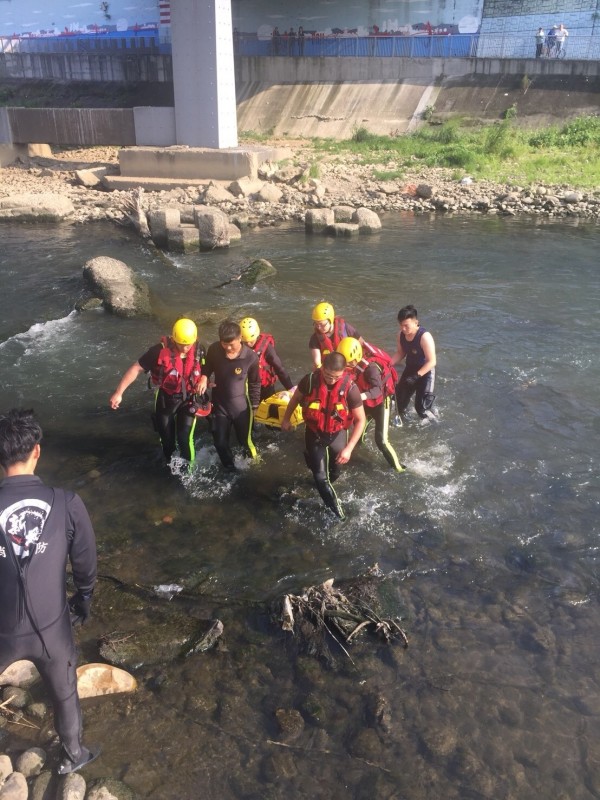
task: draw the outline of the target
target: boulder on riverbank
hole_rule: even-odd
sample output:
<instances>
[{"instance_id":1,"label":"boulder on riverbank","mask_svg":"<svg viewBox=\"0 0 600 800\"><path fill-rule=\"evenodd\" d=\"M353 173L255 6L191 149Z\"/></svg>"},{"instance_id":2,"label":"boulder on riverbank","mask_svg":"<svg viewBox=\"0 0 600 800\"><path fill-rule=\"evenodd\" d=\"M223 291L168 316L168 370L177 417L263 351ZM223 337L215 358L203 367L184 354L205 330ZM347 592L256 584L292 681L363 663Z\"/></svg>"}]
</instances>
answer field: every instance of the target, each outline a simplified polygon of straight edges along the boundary
<instances>
[{"instance_id":1,"label":"boulder on riverbank","mask_svg":"<svg viewBox=\"0 0 600 800\"><path fill-rule=\"evenodd\" d=\"M47 193L39 194L27 193L14 195L4 198L0 198L0 220L11 220L49 222L60 222L70 218L74 213L73 203L66 197Z\"/></svg>"},{"instance_id":2,"label":"boulder on riverbank","mask_svg":"<svg viewBox=\"0 0 600 800\"><path fill-rule=\"evenodd\" d=\"M87 286L95 295L101 299L104 307L115 315L125 317L148 316L152 314L149 287L123 262L109 257L101 256L88 261L83 268L83 276Z\"/></svg>"}]
</instances>

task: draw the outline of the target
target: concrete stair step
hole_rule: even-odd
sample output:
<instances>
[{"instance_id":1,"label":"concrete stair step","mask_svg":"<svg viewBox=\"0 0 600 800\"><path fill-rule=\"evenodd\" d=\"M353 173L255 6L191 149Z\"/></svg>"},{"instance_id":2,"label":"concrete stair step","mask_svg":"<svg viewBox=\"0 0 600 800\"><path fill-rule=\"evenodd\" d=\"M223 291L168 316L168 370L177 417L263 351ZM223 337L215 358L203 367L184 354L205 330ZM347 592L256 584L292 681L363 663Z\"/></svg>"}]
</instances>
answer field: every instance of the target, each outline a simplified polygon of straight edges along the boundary
<instances>
[{"instance_id":1,"label":"concrete stair step","mask_svg":"<svg viewBox=\"0 0 600 800\"><path fill-rule=\"evenodd\" d=\"M101 181L105 187L112 190L120 190L124 191L140 187L146 191L167 191L179 188L192 188L205 189L211 182L217 183L208 179L159 178L124 176L104 176ZM227 184L231 182L223 182Z\"/></svg>"}]
</instances>

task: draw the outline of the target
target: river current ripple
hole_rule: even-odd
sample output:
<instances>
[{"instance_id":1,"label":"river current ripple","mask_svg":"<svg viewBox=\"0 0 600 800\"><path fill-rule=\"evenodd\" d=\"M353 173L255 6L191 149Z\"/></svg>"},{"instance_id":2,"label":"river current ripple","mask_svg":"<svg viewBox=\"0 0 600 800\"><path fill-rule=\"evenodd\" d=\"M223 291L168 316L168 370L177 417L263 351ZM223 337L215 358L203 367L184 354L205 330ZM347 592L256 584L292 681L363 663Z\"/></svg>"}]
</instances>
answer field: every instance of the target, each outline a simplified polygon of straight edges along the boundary
<instances>
[{"instance_id":1,"label":"river current ripple","mask_svg":"<svg viewBox=\"0 0 600 800\"><path fill-rule=\"evenodd\" d=\"M352 241L312 237L293 226L244 233L242 244L225 252L177 257L171 267L127 233L107 226L2 226L0 321L1 408L33 406L46 430L40 477L79 491L90 510L98 535L100 571L134 585L181 584L200 598L186 613L222 619L226 631L217 649L137 671L138 693L83 701L87 740L103 744L103 756L86 770L85 777L117 776L146 798L391 798L564 798L586 800L600 796L600 668L598 664L598 395L599 227L589 224L494 218L442 218L407 214L384 217L382 233ZM296 381L309 369L310 308L325 298L369 340L390 350L395 346L397 308L412 302L437 343L439 424L421 427L415 419L390 434L407 473L393 474L371 441L358 450L338 485L349 519L339 524L322 509L302 459L301 431L288 435L262 429L258 438L259 464L243 464L239 477L223 477L207 430L200 430L198 464L190 477L165 474L149 419L151 399L141 380L128 390L119 413L108 410L108 399L123 371L182 314L211 321L200 326L202 341L213 342L221 317L251 315L274 334L283 360ZM402 618L410 643L408 651L363 637L350 646L351 660L338 651L336 669L298 652L291 637L279 631L269 609L280 595L326 580L354 577L375 563L386 573L389 609ZM121 258L149 282L157 303L155 320L119 320L102 312L74 313L84 261L101 254ZM176 602L133 603L100 580L95 615L78 636L83 660L98 660L97 639L129 626L152 635ZM268 258L278 270L276 279L248 291L236 283L216 288L254 257ZM16 752L36 740L13 726L3 748ZM283 732L281 708L296 723Z\"/></svg>"}]
</instances>

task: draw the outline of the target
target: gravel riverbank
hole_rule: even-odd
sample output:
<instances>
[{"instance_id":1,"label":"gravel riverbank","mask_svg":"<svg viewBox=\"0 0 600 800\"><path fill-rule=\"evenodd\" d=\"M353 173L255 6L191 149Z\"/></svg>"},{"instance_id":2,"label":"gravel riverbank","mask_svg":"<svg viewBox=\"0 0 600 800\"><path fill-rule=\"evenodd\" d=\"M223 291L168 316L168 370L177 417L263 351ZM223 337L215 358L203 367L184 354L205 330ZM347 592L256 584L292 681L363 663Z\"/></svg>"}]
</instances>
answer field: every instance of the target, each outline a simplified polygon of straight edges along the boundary
<instances>
[{"instance_id":1,"label":"gravel riverbank","mask_svg":"<svg viewBox=\"0 0 600 800\"><path fill-rule=\"evenodd\" d=\"M263 166L260 176L265 191L256 191L256 186L246 195L237 187L225 185L174 189L160 192L144 192L140 201L144 210L199 203L217 205L239 224L271 226L289 220L303 221L307 209L340 205L369 208L379 213L394 212L464 213L513 215L526 214L547 217L575 217L592 220L600 218L600 189L583 191L564 185L544 185L526 187L453 177L452 170L422 167L418 162L399 179L383 181L373 178L373 166L361 166L353 156L318 156L318 178L310 177L311 167L317 160L308 142L277 142L293 149L293 164ZM128 224L125 207L131 191L107 191L100 182L95 186L83 186L77 171L100 168L110 175L119 175L118 147L97 147L77 150L56 150L50 158L35 157L0 169L0 201L21 194L48 194L70 199L75 209L72 219L79 223L102 220Z\"/></svg>"}]
</instances>

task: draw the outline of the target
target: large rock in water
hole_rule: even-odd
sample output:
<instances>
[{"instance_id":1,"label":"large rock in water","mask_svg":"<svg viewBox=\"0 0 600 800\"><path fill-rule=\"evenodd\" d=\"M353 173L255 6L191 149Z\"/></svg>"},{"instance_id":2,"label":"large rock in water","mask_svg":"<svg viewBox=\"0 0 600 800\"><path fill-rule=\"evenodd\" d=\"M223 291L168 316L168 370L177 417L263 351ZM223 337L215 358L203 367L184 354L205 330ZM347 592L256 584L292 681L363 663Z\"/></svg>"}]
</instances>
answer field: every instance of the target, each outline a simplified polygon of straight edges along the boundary
<instances>
[{"instance_id":1,"label":"large rock in water","mask_svg":"<svg viewBox=\"0 0 600 800\"><path fill-rule=\"evenodd\" d=\"M152 314L149 289L146 283L137 277L134 273L124 262L109 257L101 256L87 261L83 269L84 280L95 295L100 297L106 309L119 316L127 317L146 316Z\"/></svg>"},{"instance_id":2,"label":"large rock in water","mask_svg":"<svg viewBox=\"0 0 600 800\"><path fill-rule=\"evenodd\" d=\"M243 271L240 277L240 280L242 284L249 286L253 285L277 274L276 268L266 259L259 258L255 260L245 269Z\"/></svg>"},{"instance_id":3,"label":"large rock in water","mask_svg":"<svg viewBox=\"0 0 600 800\"><path fill-rule=\"evenodd\" d=\"M69 199L58 195L46 193L38 194L28 193L15 195L0 199L0 220L4 219L28 221L59 222L71 217L74 212L74 206Z\"/></svg>"}]
</instances>

